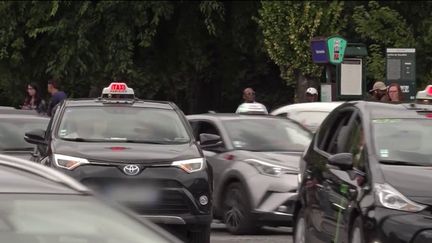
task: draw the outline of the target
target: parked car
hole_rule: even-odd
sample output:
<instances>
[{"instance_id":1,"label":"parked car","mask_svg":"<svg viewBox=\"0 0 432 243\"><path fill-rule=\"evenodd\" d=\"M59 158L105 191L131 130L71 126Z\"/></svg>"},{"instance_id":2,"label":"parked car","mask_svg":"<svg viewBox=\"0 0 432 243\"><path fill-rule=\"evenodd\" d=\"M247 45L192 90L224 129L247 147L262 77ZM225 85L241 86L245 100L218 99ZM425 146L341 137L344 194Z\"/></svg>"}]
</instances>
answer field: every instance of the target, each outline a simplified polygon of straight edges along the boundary
<instances>
[{"instance_id":1,"label":"parked car","mask_svg":"<svg viewBox=\"0 0 432 243\"><path fill-rule=\"evenodd\" d=\"M36 161L56 169L74 178L89 187L126 206L141 216L157 223L184 229L186 240L193 243L210 243L210 232L212 200L212 172L200 148L195 141L189 124L181 110L172 102L142 100L135 98L134 90L123 83L111 83L109 87L104 88L100 98L90 99L66 99L57 106L47 128L43 130L34 130L26 133L25 140L38 145L38 156Z\"/></svg>"},{"instance_id":2,"label":"parked car","mask_svg":"<svg viewBox=\"0 0 432 243\"><path fill-rule=\"evenodd\" d=\"M214 181L214 190L213 194L214 202L214 218L222 220L226 225L228 230L234 234L241 234L250 233L261 226L265 225L280 226L290 226L292 222L292 216L297 194L297 179L299 171L299 157L310 142L312 134L295 121L267 115L212 114L203 114L201 115L191 115L187 117L193 129L194 135L199 141L206 157L213 169Z\"/></svg>"},{"instance_id":3,"label":"parked car","mask_svg":"<svg viewBox=\"0 0 432 243\"><path fill-rule=\"evenodd\" d=\"M330 113L319 130L315 135L309 147L302 157L298 204L295 213L296 221L294 239L296 243L360 242L388 242L411 243L432 242L431 218L432 204L432 196L431 192L432 180L431 168L432 164L432 144L430 140L432 134L431 105L407 104L394 104L375 102L356 101L343 104Z\"/></svg>"},{"instance_id":4,"label":"parked car","mask_svg":"<svg viewBox=\"0 0 432 243\"><path fill-rule=\"evenodd\" d=\"M54 170L32 162L5 155L0 155L0 242L20 243L39 242L62 243L82 242L103 243L125 242L132 243L143 243L150 242L158 243L181 242L155 225L145 220L138 219L125 209L117 205L109 204L95 197L89 189L68 176Z\"/></svg>"},{"instance_id":5,"label":"parked car","mask_svg":"<svg viewBox=\"0 0 432 243\"><path fill-rule=\"evenodd\" d=\"M12 108L5 108L0 110L0 153L18 157L25 159L30 159L35 149L34 145L29 143L24 140L24 136L25 132L30 131L36 129L46 129L49 122L49 118L37 114L36 112L27 110L20 110Z\"/></svg>"},{"instance_id":6,"label":"parked car","mask_svg":"<svg viewBox=\"0 0 432 243\"><path fill-rule=\"evenodd\" d=\"M318 128L322 122L331 111L343 103L341 102L310 102L308 103L300 103L288 105L279 108L275 110L270 113L272 115L290 118L297 121L309 129L314 133Z\"/></svg>"}]
</instances>

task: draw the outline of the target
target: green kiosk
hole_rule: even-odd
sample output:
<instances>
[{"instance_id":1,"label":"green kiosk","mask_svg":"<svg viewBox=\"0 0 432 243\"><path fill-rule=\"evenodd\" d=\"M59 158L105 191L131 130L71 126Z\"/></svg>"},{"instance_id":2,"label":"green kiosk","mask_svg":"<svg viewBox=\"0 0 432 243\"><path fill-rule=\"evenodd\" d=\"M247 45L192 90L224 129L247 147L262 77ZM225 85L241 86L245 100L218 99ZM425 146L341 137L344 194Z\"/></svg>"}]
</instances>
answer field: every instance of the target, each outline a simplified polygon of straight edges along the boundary
<instances>
[{"instance_id":1,"label":"green kiosk","mask_svg":"<svg viewBox=\"0 0 432 243\"><path fill-rule=\"evenodd\" d=\"M367 93L366 90L366 77L365 73L366 67L364 59L367 55L367 49L364 44L354 43L349 43L343 38L339 36L332 36L327 38L323 37L317 37L311 40L312 59L314 63L321 65L325 65L326 69L326 82L321 84L321 101L350 100L354 100L363 99Z\"/></svg>"}]
</instances>

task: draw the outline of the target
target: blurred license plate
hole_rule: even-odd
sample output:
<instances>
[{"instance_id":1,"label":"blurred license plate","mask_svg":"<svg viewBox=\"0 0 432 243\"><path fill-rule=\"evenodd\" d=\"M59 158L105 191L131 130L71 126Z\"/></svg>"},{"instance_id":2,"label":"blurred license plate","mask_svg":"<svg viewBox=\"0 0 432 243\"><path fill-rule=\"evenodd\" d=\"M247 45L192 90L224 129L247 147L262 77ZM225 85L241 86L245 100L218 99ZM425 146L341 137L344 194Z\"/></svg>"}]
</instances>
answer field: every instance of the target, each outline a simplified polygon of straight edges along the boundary
<instances>
[{"instance_id":1,"label":"blurred license plate","mask_svg":"<svg viewBox=\"0 0 432 243\"><path fill-rule=\"evenodd\" d=\"M147 186L121 186L117 185L106 188L105 192L107 196L115 200L120 202L153 203L157 201L159 193L155 188Z\"/></svg>"}]
</instances>

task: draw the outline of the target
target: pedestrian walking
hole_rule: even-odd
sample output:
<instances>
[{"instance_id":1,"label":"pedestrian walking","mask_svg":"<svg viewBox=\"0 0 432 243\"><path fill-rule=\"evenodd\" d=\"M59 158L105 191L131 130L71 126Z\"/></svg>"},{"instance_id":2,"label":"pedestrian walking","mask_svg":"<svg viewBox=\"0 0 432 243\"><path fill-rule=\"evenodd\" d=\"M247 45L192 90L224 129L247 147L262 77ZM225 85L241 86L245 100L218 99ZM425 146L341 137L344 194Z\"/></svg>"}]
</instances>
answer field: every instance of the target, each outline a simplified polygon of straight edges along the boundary
<instances>
[{"instance_id":1,"label":"pedestrian walking","mask_svg":"<svg viewBox=\"0 0 432 243\"><path fill-rule=\"evenodd\" d=\"M390 102L402 102L404 99L401 87L398 83L391 83L388 87L388 95Z\"/></svg>"},{"instance_id":2,"label":"pedestrian walking","mask_svg":"<svg viewBox=\"0 0 432 243\"><path fill-rule=\"evenodd\" d=\"M67 96L65 92L58 90L60 89L59 84L60 83L56 80L52 79L48 81L48 83L47 88L49 93L51 94L51 99L49 103L47 112L48 116L52 116L53 115L53 111L56 105L60 103L62 101L67 98Z\"/></svg>"},{"instance_id":3,"label":"pedestrian walking","mask_svg":"<svg viewBox=\"0 0 432 243\"><path fill-rule=\"evenodd\" d=\"M375 101L388 102L389 100L389 98L387 92L387 88L383 81L378 81L374 83L373 88L368 92L372 95L369 98L370 101Z\"/></svg>"},{"instance_id":4,"label":"pedestrian walking","mask_svg":"<svg viewBox=\"0 0 432 243\"><path fill-rule=\"evenodd\" d=\"M305 98L306 96L306 102L317 102L318 100L318 93L317 89L313 87L309 87L306 91Z\"/></svg>"},{"instance_id":5,"label":"pedestrian walking","mask_svg":"<svg viewBox=\"0 0 432 243\"><path fill-rule=\"evenodd\" d=\"M255 101L255 96L256 98L255 92L252 88L248 87L243 92L243 97L244 103L243 103L237 108L236 113L242 113L246 112L251 109L259 111L261 111L268 114L268 112L265 106L262 104ZM250 105L253 104L253 107Z\"/></svg>"},{"instance_id":6,"label":"pedestrian walking","mask_svg":"<svg viewBox=\"0 0 432 243\"><path fill-rule=\"evenodd\" d=\"M39 113L45 113L46 111L46 103L41 97L39 86L35 83L31 83L26 86L26 93L24 101L22 107L21 105L21 109L26 110L34 110L38 112Z\"/></svg>"}]
</instances>

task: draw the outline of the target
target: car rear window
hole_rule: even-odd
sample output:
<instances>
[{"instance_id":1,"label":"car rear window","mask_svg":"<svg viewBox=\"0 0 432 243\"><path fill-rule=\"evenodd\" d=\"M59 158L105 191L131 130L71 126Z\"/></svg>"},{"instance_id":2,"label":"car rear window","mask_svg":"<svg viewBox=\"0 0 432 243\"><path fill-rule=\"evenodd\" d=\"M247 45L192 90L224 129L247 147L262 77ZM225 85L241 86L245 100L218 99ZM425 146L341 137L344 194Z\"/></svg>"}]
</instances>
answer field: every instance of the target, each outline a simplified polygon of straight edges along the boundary
<instances>
[{"instance_id":1,"label":"car rear window","mask_svg":"<svg viewBox=\"0 0 432 243\"><path fill-rule=\"evenodd\" d=\"M85 196L60 195L12 194L4 194L0 196L0 242L27 243L31 242L36 243L48 242L57 243L80 243L103 242L109 243L126 242L130 243L137 242L169 242L152 229L102 203Z\"/></svg>"},{"instance_id":2,"label":"car rear window","mask_svg":"<svg viewBox=\"0 0 432 243\"><path fill-rule=\"evenodd\" d=\"M235 148L238 149L253 151L303 151L309 144L311 140L311 133L294 122L284 119L237 119L233 120L228 120L223 123Z\"/></svg>"},{"instance_id":3,"label":"car rear window","mask_svg":"<svg viewBox=\"0 0 432 243\"><path fill-rule=\"evenodd\" d=\"M34 146L28 143L24 140L24 136L26 132L37 129L46 129L49 120L40 118L23 118L0 118L0 150L24 150L28 149L31 150Z\"/></svg>"}]
</instances>

